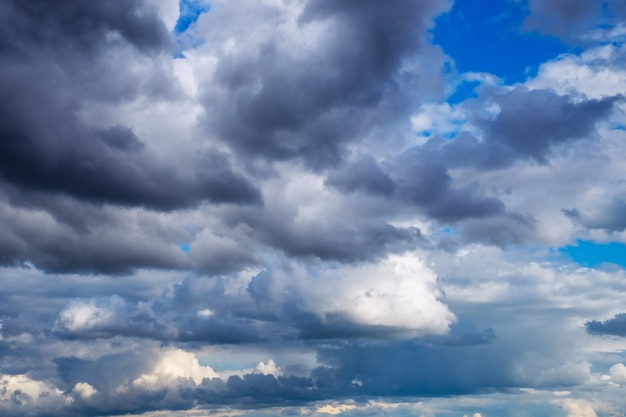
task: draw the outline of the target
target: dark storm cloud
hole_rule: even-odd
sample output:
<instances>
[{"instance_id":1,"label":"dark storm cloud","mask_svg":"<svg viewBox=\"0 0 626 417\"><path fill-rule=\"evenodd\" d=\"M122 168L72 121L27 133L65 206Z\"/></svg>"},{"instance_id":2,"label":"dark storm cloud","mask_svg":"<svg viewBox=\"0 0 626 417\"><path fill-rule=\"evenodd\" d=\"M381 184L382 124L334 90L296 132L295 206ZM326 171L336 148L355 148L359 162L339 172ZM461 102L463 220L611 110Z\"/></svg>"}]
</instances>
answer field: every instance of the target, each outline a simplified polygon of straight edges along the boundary
<instances>
[{"instance_id":1,"label":"dark storm cloud","mask_svg":"<svg viewBox=\"0 0 626 417\"><path fill-rule=\"evenodd\" d=\"M22 1L18 0L5 0L0 8L0 19L2 23L0 30L0 51L12 53L29 53L35 44L43 49L50 49L91 51L105 44L118 42L115 35L143 51L154 52L165 48L171 43L166 29L153 10L142 0L125 1L111 0L99 2L84 2L80 0L64 0L52 2L41 0Z\"/></svg>"},{"instance_id":2,"label":"dark storm cloud","mask_svg":"<svg viewBox=\"0 0 626 417\"><path fill-rule=\"evenodd\" d=\"M225 55L219 59L211 88L204 95L207 111L207 124L210 129L235 149L254 158L285 159L300 158L313 167L323 167L335 164L342 159L344 145L351 140L366 135L374 128L397 121L406 115L415 99L404 91L421 76L400 71L403 64L423 50L425 29L434 15L443 10L445 3L437 0L416 1L400 0L391 4L374 1L349 1L340 2L324 1L309 1L298 20L299 36L307 36L304 31L309 25L323 24L325 34L318 39L294 40L303 43L306 53L296 53L297 49L283 47L284 39L269 39L262 43L256 53L247 52L248 47ZM216 5L214 11L226 6Z\"/></svg>"},{"instance_id":3,"label":"dark storm cloud","mask_svg":"<svg viewBox=\"0 0 626 417\"><path fill-rule=\"evenodd\" d=\"M620 313L611 318L604 321L597 321L595 320L586 322L585 327L588 333L596 335L610 335L615 336L626 337L626 313Z\"/></svg>"},{"instance_id":4,"label":"dark storm cloud","mask_svg":"<svg viewBox=\"0 0 626 417\"><path fill-rule=\"evenodd\" d=\"M246 203L261 201L259 191L234 170L229 160L221 153L205 152L189 163L195 168L192 175L184 175L179 168L160 163L131 129L125 126L92 126L79 116L82 106L88 101L118 103L146 94L162 98L176 93L176 84L164 69L152 63L147 75L125 70L135 59L140 61L150 55L169 51L169 36L155 12L142 2L109 1L93 3L69 0L53 3L43 1L23 2L17 1L5 2L0 9L0 24L5 52L0 57L0 178L22 188L64 194L89 201L168 210L196 205L203 201Z\"/></svg>"},{"instance_id":5,"label":"dark storm cloud","mask_svg":"<svg viewBox=\"0 0 626 417\"><path fill-rule=\"evenodd\" d=\"M178 247L167 243L158 238L158 225L152 230L146 230L143 236L128 229L128 222L119 216L105 215L97 207L74 204L64 207L58 204L58 200L45 198L41 201L47 207L55 206L50 214L37 207L15 207L8 204L0 204L0 263L4 265L23 265L29 263L48 273L106 273L119 274L131 272L138 268L182 269L191 267L191 263ZM53 216L56 214L67 217L58 219ZM154 239L146 240L147 235L153 235ZM69 213L64 212L71 209Z\"/></svg>"},{"instance_id":6,"label":"dark storm cloud","mask_svg":"<svg viewBox=\"0 0 626 417\"><path fill-rule=\"evenodd\" d=\"M130 206L142 206L162 210L169 210L197 205L204 200L216 202L260 203L260 192L243 177L233 172L231 165L223 155L214 153L203 156L192 162L196 169L190 180L184 177L172 167L161 167L138 149L123 149L138 144L131 136L122 137L108 134L101 139L81 130L69 132L70 137L59 137L53 134L46 138L22 135L16 131L6 130L0 133L0 174L11 183L30 189L63 193L77 198L100 203L109 203ZM49 146L42 141L57 143L55 149L45 149Z\"/></svg>"}]
</instances>

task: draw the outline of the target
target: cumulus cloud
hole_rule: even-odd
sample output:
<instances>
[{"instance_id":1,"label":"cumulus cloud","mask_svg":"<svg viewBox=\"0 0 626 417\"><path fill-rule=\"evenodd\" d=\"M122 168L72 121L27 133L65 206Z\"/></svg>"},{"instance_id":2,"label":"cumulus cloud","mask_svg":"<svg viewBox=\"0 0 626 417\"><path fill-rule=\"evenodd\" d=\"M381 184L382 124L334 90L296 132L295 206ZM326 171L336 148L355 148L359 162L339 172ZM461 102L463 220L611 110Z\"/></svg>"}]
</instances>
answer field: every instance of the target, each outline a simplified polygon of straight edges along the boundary
<instances>
[{"instance_id":1,"label":"cumulus cloud","mask_svg":"<svg viewBox=\"0 0 626 417\"><path fill-rule=\"evenodd\" d=\"M447 7L446 1L431 0L418 3L400 0L392 8L374 1L360 2L347 1L337 5L322 1L311 1L305 4L274 2L234 3L221 1L212 3L212 12L199 21L198 31L205 34L207 53L218 60L203 95L206 111L206 124L211 132L225 140L229 146L253 158L284 159L300 158L312 167L323 167L337 164L342 158L347 144L360 137L365 137L381 126L398 122L401 115L410 110L415 96L408 94L407 88L425 88L419 73L410 69L419 62L420 54L437 57L437 52L429 48L425 40L425 31L431 24L431 19ZM264 19L252 20L248 14L240 13L243 7ZM215 30L217 21L220 28L219 32Z\"/></svg>"},{"instance_id":2,"label":"cumulus cloud","mask_svg":"<svg viewBox=\"0 0 626 417\"><path fill-rule=\"evenodd\" d=\"M580 2L568 9L563 1L530 1L525 29L553 34L587 48L553 58L525 81L512 86L489 74L459 74L444 44L435 47L430 30L452 1L307 0L217 1L138 0L85 3L77 0L10 2L0 4L0 266L0 414L9 416L164 415L166 409L182 415L216 412L265 415L288 414L500 415L511 404L530 415L546 415L561 411L580 417L611 413L588 393L602 386L598 398L614 404L624 383L623 344L624 270L581 268L560 256L559 248L579 239L624 241L624 132L625 56L616 19L626 11L618 1ZM474 82L473 95L454 103L441 101L459 79ZM367 400L391 397L424 402L394 405Z\"/></svg>"},{"instance_id":3,"label":"cumulus cloud","mask_svg":"<svg viewBox=\"0 0 626 417\"><path fill-rule=\"evenodd\" d=\"M120 124L100 126L80 116L86 105L94 102L119 104L146 95L156 99L176 96L177 83L165 65L159 63L158 56L170 50L170 36L152 7L140 0L128 4L117 1L88 8L80 2L69 0L57 8L40 1L26 5L21 2L9 2L2 8L3 48L6 52L0 62L2 101L0 105L0 119L3 127L0 133L0 176L10 184L26 189L64 194L88 201L165 209L181 208L208 200L219 202L260 202L258 190L244 177L236 172L226 156L218 152L208 150L199 154L193 163L196 167L192 175L183 174L173 166L163 163L130 127ZM120 72L115 63L133 70Z\"/></svg>"},{"instance_id":4,"label":"cumulus cloud","mask_svg":"<svg viewBox=\"0 0 626 417\"><path fill-rule=\"evenodd\" d=\"M214 343L248 343L263 340L288 340L298 333L307 338L332 338L342 336L378 337L385 334L411 335L446 334L456 317L441 300L442 294L437 288L436 275L416 256L404 255L391 257L379 263L341 267L334 270L306 269L302 265L292 264L283 269L267 270L242 280L229 277L201 277L189 278L176 286L174 293L145 302L131 303L118 296L72 300L62 308L55 323L55 329L60 336L71 338L94 339L128 336L176 341L206 341Z\"/></svg>"}]
</instances>

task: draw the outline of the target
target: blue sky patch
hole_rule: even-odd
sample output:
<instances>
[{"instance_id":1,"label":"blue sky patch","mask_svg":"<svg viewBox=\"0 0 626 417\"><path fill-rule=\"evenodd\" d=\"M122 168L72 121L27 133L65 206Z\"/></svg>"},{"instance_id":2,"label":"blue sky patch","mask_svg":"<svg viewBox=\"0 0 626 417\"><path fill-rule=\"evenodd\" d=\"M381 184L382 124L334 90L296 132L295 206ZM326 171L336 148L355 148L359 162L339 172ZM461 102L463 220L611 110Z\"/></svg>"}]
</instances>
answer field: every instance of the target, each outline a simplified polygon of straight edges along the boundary
<instances>
[{"instance_id":1,"label":"blue sky patch","mask_svg":"<svg viewBox=\"0 0 626 417\"><path fill-rule=\"evenodd\" d=\"M450 104L457 104L462 102L468 99L474 98L478 98L478 95L475 90L480 84L480 82L475 80L466 80L458 84L454 92L450 95L446 101Z\"/></svg>"},{"instance_id":2,"label":"blue sky patch","mask_svg":"<svg viewBox=\"0 0 626 417\"><path fill-rule=\"evenodd\" d=\"M440 45L446 53L454 59L459 72L488 72L501 78L510 83L523 81L530 75L534 74L540 64L569 50L567 46L554 37L541 35L534 32L521 31L520 28L528 12L524 3L501 0L465 0L456 2L450 12L443 15L436 19L436 25L433 30L434 43Z\"/></svg>"},{"instance_id":3,"label":"blue sky patch","mask_svg":"<svg viewBox=\"0 0 626 417\"><path fill-rule=\"evenodd\" d=\"M174 30L175 33L179 34L185 32L192 24L196 23L200 15L210 10L210 6L201 0L180 0L179 6L180 14Z\"/></svg>"},{"instance_id":4,"label":"blue sky patch","mask_svg":"<svg viewBox=\"0 0 626 417\"><path fill-rule=\"evenodd\" d=\"M558 251L567 255L578 264L588 267L596 267L608 263L615 264L626 268L626 244L618 242L602 243L598 243L590 241L578 240L576 245L570 245L560 248Z\"/></svg>"}]
</instances>

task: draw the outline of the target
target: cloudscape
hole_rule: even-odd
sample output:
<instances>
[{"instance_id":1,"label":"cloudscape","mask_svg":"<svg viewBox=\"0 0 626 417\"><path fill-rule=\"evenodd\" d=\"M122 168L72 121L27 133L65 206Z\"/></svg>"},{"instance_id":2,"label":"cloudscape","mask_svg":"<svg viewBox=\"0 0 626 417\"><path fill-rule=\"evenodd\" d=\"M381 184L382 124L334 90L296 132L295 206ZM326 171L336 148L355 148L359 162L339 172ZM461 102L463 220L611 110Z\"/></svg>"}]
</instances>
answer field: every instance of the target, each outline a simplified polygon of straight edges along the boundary
<instances>
[{"instance_id":1,"label":"cloudscape","mask_svg":"<svg viewBox=\"0 0 626 417\"><path fill-rule=\"evenodd\" d=\"M4 0L0 6L0 415L9 417L138 416L157 417L248 416L593 417L624 416L626 405L626 2L611 0Z\"/></svg>"}]
</instances>

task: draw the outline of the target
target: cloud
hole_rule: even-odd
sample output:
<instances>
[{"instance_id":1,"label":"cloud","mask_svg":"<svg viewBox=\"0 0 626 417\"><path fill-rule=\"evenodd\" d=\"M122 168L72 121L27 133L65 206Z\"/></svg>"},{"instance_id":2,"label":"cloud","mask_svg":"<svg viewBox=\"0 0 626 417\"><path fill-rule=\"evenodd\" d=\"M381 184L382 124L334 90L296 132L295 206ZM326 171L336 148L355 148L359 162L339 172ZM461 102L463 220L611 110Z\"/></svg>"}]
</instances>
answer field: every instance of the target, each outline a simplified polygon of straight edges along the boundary
<instances>
[{"instance_id":1,"label":"cloud","mask_svg":"<svg viewBox=\"0 0 626 417\"><path fill-rule=\"evenodd\" d=\"M564 209L564 213L574 222L591 229L603 229L609 232L621 232L626 230L626 217L624 214L626 211L626 200L618 197L612 201L605 205L601 205L593 210L587 210L583 213L576 209Z\"/></svg>"},{"instance_id":2,"label":"cloud","mask_svg":"<svg viewBox=\"0 0 626 417\"><path fill-rule=\"evenodd\" d=\"M8 375L2 374L0 377L0 409L4 415L12 417L15 416L24 415L24 410L33 410L35 414L40 414L46 410L57 410L63 407L67 403L67 399L61 390L51 385L41 381L34 380L25 375Z\"/></svg>"},{"instance_id":3,"label":"cloud","mask_svg":"<svg viewBox=\"0 0 626 417\"><path fill-rule=\"evenodd\" d=\"M604 0L600 1L590 0L583 0L573 3L566 0L529 0L528 4L530 13L525 22L527 28L540 31L542 33L559 36L562 40L575 41L585 32L598 26L613 24L626 14L626 9L620 0Z\"/></svg>"},{"instance_id":4,"label":"cloud","mask_svg":"<svg viewBox=\"0 0 626 417\"><path fill-rule=\"evenodd\" d=\"M613 317L604 321L599 321L593 320L585 323L585 327L588 333L596 335L610 335L617 336L626 337L626 313L619 313Z\"/></svg>"},{"instance_id":5,"label":"cloud","mask_svg":"<svg viewBox=\"0 0 626 417\"><path fill-rule=\"evenodd\" d=\"M1 17L5 53L0 61L0 90L3 98L0 103L0 178L19 189L57 193L100 204L107 203L167 210L197 205L203 201L257 203L262 199L254 185L234 168L225 154L209 150L200 153L190 162L196 168L192 174L184 173L175 166L163 162L146 142L151 138L140 138L132 128L122 124L102 125L87 119L85 109L94 103L118 105L145 95L157 99L173 99L180 94L180 88L170 71L158 58L169 51L170 37L154 10L142 1L135 1L130 4L116 1L87 8L82 2L67 0L56 8L41 0L28 5L11 1L3 7Z\"/></svg>"},{"instance_id":6,"label":"cloud","mask_svg":"<svg viewBox=\"0 0 626 417\"><path fill-rule=\"evenodd\" d=\"M399 1L391 7L373 1L359 2L350 1L337 5L321 1L310 1L301 8L294 4L263 2L245 5L222 1L213 3L211 12L200 22L198 30L206 34L206 52L218 59L213 74L206 82L203 95L206 111L205 124L211 133L223 139L232 149L253 159L285 160L298 158L311 167L320 168L336 165L343 158L347 144L368 135L382 126L397 123L411 108L416 96L406 94L407 89L424 83L420 75L419 59L422 54L436 61L438 53L427 46L424 32L431 24L431 19L449 5L444 1L431 0L421 2ZM262 19L253 21L239 11L240 7L253 8ZM234 36L237 40L237 49L228 46ZM220 23L219 34L214 29L216 22ZM243 24L247 32L240 32Z\"/></svg>"},{"instance_id":7,"label":"cloud","mask_svg":"<svg viewBox=\"0 0 626 417\"><path fill-rule=\"evenodd\" d=\"M566 413L567 417L598 417L598 415L591 404L586 402L582 400L568 399L560 400L554 402L561 405Z\"/></svg>"},{"instance_id":8,"label":"cloud","mask_svg":"<svg viewBox=\"0 0 626 417\"><path fill-rule=\"evenodd\" d=\"M567 10L561 1L530 1L526 29L555 34L585 50L554 57L525 82L511 86L489 74L459 74L447 50L432 44L437 16L451 8L451 1L307 0L218 1L136 0L86 4L77 0L10 2L0 5L0 309L0 415L40 417L138 414L317 415L506 415L509 409L527 415L616 415L607 404L621 404L624 378L623 329L624 270L583 268L560 255L560 249L574 241L624 241L624 174L624 51L616 18L625 11L617 1L577 4ZM442 102L460 80L470 80L471 97ZM475 7L486 18L509 19Z\"/></svg>"},{"instance_id":9,"label":"cloud","mask_svg":"<svg viewBox=\"0 0 626 417\"><path fill-rule=\"evenodd\" d=\"M395 184L391 178L385 173L371 156L364 156L356 160L329 174L325 182L325 185L332 187L344 193L348 193L357 191L361 191L375 195L390 196L395 191Z\"/></svg>"},{"instance_id":10,"label":"cloud","mask_svg":"<svg viewBox=\"0 0 626 417\"><path fill-rule=\"evenodd\" d=\"M441 295L436 286L436 277L415 255L390 256L379 263L340 267L332 271L308 269L296 264L259 273L249 278L240 279L236 277L189 277L174 287L174 292L146 302L131 303L118 296L71 300L62 308L54 325L58 336L73 339L88 339L111 338L118 336L135 337L167 341L202 341L214 343L243 343L290 340L296 337L319 339L338 337L379 337L390 334L403 335L445 334L456 317L439 299Z\"/></svg>"},{"instance_id":11,"label":"cloud","mask_svg":"<svg viewBox=\"0 0 626 417\"><path fill-rule=\"evenodd\" d=\"M500 111L493 120L481 120L477 124L485 130L486 140L494 145L501 144L505 146L506 151L493 161L496 163L508 160L506 153L511 152L523 158L531 158L542 163L546 162L547 153L552 146L569 141L589 137L594 133L596 123L609 115L619 97L611 97L598 100L586 100L579 102L573 102L571 97L561 96L550 90L527 90L521 86L510 91L493 97L495 103L500 107Z\"/></svg>"},{"instance_id":12,"label":"cloud","mask_svg":"<svg viewBox=\"0 0 626 417\"><path fill-rule=\"evenodd\" d=\"M125 223L130 216L121 216L117 213L106 210L102 212L77 204L66 204L62 201L51 201L49 206L56 205L52 214L38 208L30 207L26 209L0 202L0 217L4 220L1 228L0 245L0 262L6 265L23 265L29 263L47 272L76 272L127 273L142 267L177 269L188 267L189 262L178 248L158 239L147 241L134 233ZM157 230L153 229L148 235L152 234Z\"/></svg>"},{"instance_id":13,"label":"cloud","mask_svg":"<svg viewBox=\"0 0 626 417\"><path fill-rule=\"evenodd\" d=\"M108 43L114 43L120 38L145 52L157 51L166 47L169 43L169 37L165 28L152 9L143 0L134 0L131 5L118 1L90 6L74 0L64 0L59 7L54 7L43 0L27 4L17 1L9 1L2 9L4 24L2 28L4 42L3 50L13 52L29 52L30 46L47 44L55 47L50 50L73 50L94 52L94 49L104 46ZM108 32L117 35L107 37Z\"/></svg>"}]
</instances>

